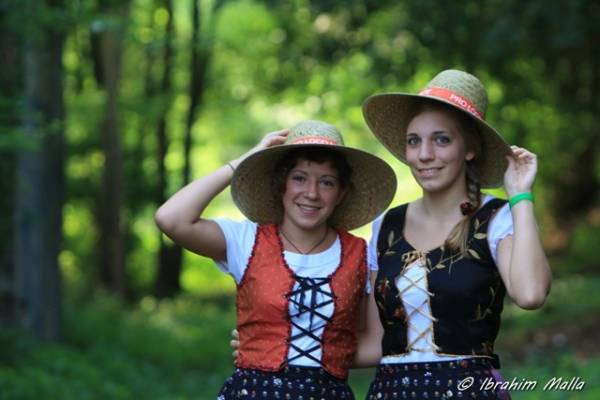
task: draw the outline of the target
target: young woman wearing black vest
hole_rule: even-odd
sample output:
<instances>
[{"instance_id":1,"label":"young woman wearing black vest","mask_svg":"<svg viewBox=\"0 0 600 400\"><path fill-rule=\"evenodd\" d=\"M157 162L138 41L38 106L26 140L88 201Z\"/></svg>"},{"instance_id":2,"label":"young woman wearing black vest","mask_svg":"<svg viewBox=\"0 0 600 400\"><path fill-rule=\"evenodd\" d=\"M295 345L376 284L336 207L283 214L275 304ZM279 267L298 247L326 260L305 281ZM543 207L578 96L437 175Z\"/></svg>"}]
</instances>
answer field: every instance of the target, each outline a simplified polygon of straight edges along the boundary
<instances>
[{"instance_id":1,"label":"young woman wearing black vest","mask_svg":"<svg viewBox=\"0 0 600 400\"><path fill-rule=\"evenodd\" d=\"M374 221L368 256L374 289L369 308L369 331L362 337L355 365L364 366L378 362L376 377L369 388L368 399L504 398L509 395L502 391L498 374L499 360L494 351L494 342L498 333L505 293L521 308L534 309L542 306L550 289L551 272L541 245L534 213L532 189L537 170L537 159L533 153L515 146L509 147L502 138L484 119L487 103L486 89L477 78L462 71L446 70L437 75L420 94L398 93L377 94L366 99L363 110L367 123L377 138L401 161L407 164L422 190L422 198L391 209ZM509 201L481 193L482 188L498 187L503 184Z\"/></svg>"},{"instance_id":2,"label":"young woman wearing black vest","mask_svg":"<svg viewBox=\"0 0 600 400\"><path fill-rule=\"evenodd\" d=\"M290 129L270 133L250 152L188 185L172 196L155 214L160 229L182 246L198 254L212 258L222 270L233 277L237 285L237 327L240 339L235 371L225 383L217 399L354 399L347 382L347 374L356 350L360 303L368 298L365 294L369 287L365 241L346 232L369 222L389 205L396 188L395 176L388 164L371 154L344 146L341 135L335 127L320 121L304 121ZM231 183L232 198L240 210L248 219L240 222L224 219L211 220L201 216L212 199Z\"/></svg>"}]
</instances>

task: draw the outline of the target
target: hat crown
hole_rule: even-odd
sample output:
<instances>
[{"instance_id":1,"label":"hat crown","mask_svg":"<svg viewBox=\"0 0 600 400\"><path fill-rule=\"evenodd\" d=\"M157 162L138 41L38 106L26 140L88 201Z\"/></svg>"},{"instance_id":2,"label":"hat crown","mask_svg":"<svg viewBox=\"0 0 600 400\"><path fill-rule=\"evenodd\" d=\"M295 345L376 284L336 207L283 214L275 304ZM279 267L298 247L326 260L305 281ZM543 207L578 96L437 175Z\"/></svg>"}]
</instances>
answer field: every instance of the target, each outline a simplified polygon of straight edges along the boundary
<instances>
[{"instance_id":1,"label":"hat crown","mask_svg":"<svg viewBox=\"0 0 600 400\"><path fill-rule=\"evenodd\" d=\"M484 120L487 109L488 103L487 91L481 81L476 77L466 72L453 69L442 71L431 80L426 87L426 89L437 88L443 88L465 99L473 105L481 115Z\"/></svg>"},{"instance_id":2,"label":"hat crown","mask_svg":"<svg viewBox=\"0 0 600 400\"><path fill-rule=\"evenodd\" d=\"M307 144L317 144L336 145L343 146L344 144L341 134L336 127L325 122L313 120L307 120L301 122L290 128L290 132L287 137L285 143L286 145Z\"/></svg>"}]
</instances>

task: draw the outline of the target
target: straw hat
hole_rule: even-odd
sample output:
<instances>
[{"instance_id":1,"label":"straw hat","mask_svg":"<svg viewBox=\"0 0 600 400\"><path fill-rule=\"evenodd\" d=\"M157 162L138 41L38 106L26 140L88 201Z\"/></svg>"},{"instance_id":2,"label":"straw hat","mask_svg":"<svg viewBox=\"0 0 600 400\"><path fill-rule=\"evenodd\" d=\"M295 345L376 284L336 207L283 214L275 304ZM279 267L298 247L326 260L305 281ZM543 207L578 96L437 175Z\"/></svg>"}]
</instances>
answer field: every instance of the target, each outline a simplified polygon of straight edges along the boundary
<instances>
[{"instance_id":1,"label":"straw hat","mask_svg":"<svg viewBox=\"0 0 600 400\"><path fill-rule=\"evenodd\" d=\"M334 150L344 156L351 168L350 184L343 200L336 208L329 221L334 228L345 230L352 230L369 222L386 209L396 192L396 178L393 170L385 161L364 151L344 146L341 134L334 126L320 121L307 120L300 123L291 128L284 144L259 151L249 156L238 165L232 178L231 189L232 198L243 214L252 221L262 224L271 223L281 223L283 212L281 195L273 191L273 176L275 165L293 149L302 148L325 148Z\"/></svg>"},{"instance_id":2,"label":"straw hat","mask_svg":"<svg viewBox=\"0 0 600 400\"><path fill-rule=\"evenodd\" d=\"M447 104L471 117L476 123L482 138L482 151L473 161L473 167L478 176L482 187L497 187L502 185L504 173L508 165L505 156L513 153L511 149L498 132L485 121L488 99L486 89L476 76L457 70L445 70L436 75L419 94L403 93L390 93L376 94L367 98L363 105L363 114L368 126L383 145L402 162L406 163L405 155L406 151L405 129L414 115L414 107L420 98L427 98Z\"/></svg>"}]
</instances>

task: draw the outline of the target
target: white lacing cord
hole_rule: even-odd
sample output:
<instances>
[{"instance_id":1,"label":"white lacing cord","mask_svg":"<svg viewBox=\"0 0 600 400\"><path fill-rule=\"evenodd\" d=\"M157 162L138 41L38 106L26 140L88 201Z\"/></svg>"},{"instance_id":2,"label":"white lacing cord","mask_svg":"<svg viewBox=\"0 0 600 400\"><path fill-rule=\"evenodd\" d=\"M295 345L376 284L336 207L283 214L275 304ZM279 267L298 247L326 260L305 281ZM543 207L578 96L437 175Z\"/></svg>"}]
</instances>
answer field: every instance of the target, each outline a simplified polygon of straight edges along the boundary
<instances>
[{"instance_id":1,"label":"white lacing cord","mask_svg":"<svg viewBox=\"0 0 600 400\"><path fill-rule=\"evenodd\" d=\"M399 278L408 283L408 286L403 288L399 294L405 306L409 306L413 309L407 315L408 328L417 336L406 345L409 351L429 352L439 350L438 346L432 342L433 336L433 323L438 320L425 310L429 300L434 294L427 290L427 285L419 286L419 282L426 279L427 270L418 279L414 280L406 274L410 268L425 268L426 262L426 254L416 250L404 254L402 258L405 263L402 273ZM419 305L413 304L404 299L403 293L414 288L418 289L427 295L426 299ZM421 330L411 322L412 317L417 313L430 320L426 330ZM424 337L430 348L419 348L414 346Z\"/></svg>"}]
</instances>

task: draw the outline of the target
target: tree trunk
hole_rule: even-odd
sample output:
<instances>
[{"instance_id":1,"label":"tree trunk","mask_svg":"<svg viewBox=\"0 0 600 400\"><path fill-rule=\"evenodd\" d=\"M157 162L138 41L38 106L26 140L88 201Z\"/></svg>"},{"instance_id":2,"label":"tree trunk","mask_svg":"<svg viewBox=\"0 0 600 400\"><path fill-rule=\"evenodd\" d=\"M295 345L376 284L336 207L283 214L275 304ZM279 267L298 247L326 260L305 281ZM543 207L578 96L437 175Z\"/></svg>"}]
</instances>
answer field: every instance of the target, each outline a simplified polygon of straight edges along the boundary
<instances>
[{"instance_id":1,"label":"tree trunk","mask_svg":"<svg viewBox=\"0 0 600 400\"><path fill-rule=\"evenodd\" d=\"M58 340L61 336L62 315L60 275L58 260L62 236L62 208L64 200L64 146L63 123L64 119L62 50L64 39L62 32L56 26L47 26L31 35L25 49L25 95L27 110L23 123L26 139L36 146L32 149L19 152L17 166L15 241L15 276L16 290L22 303L20 318L23 325L31 329L40 337L47 340ZM32 7L34 18L42 11L40 2L33 2Z\"/></svg>"},{"instance_id":2,"label":"tree trunk","mask_svg":"<svg viewBox=\"0 0 600 400\"><path fill-rule=\"evenodd\" d=\"M213 4L213 14L210 19L211 23L203 36L201 32L201 24L202 18L198 1L192 0L192 37L190 42L191 52L191 73L189 89L189 105L186 118L184 141L184 157L183 180L184 185L190 181L191 161L190 157L192 142L192 128L198 113L206 87L206 77L212 49L214 26L214 15L222 4L219 0ZM158 296L172 295L180 291L180 276L182 268L182 250L179 246L167 244L161 239L161 248L159 256L159 268L155 283L155 291ZM161 163L164 169L164 157ZM166 156L166 144L164 150Z\"/></svg>"},{"instance_id":3,"label":"tree trunk","mask_svg":"<svg viewBox=\"0 0 600 400\"><path fill-rule=\"evenodd\" d=\"M124 23L127 12L127 5L116 5L112 2L99 6L102 11L117 18L121 24L106 27L100 32L94 32L92 36L95 58L95 69L98 82L106 91L105 113L102 125L101 142L105 158L101 192L98 208L98 225L100 230L99 247L100 277L104 286L114 293L125 297L126 291L125 240L123 215L125 199L122 148L119 127L118 102L118 90L122 50Z\"/></svg>"},{"instance_id":4,"label":"tree trunk","mask_svg":"<svg viewBox=\"0 0 600 400\"><path fill-rule=\"evenodd\" d=\"M15 193L15 170L16 166L15 151L18 144L16 139L11 143L5 143L0 148L0 194L0 235L3 239L0 243L0 327L7 325L14 325L16 321L16 306L18 304L14 288L14 229ZM0 86L2 90L0 97L0 129L4 132L15 132L20 124L17 107L17 99L20 94L22 82L22 44L15 33L8 28L10 16L7 12L0 11L0 59L4 61L3 72L0 76Z\"/></svg>"},{"instance_id":5,"label":"tree trunk","mask_svg":"<svg viewBox=\"0 0 600 400\"><path fill-rule=\"evenodd\" d=\"M182 251L181 247L171 243L167 243L161 235L157 274L156 275L154 289L155 296L160 298L172 296L176 294L180 291L180 286L179 279L182 261ZM169 108L169 104L162 102L163 106L156 130L156 134L158 147L159 172L158 176L159 178L157 190L157 204L161 204L165 201L166 183L166 174L165 159L167 154L168 144L166 117ZM169 16L165 32L165 44L163 56L163 73L160 86L159 96L164 97L170 96L172 87L171 81L173 50L172 44L173 32L172 4L171 0L165 0L163 6L167 9Z\"/></svg>"}]
</instances>

